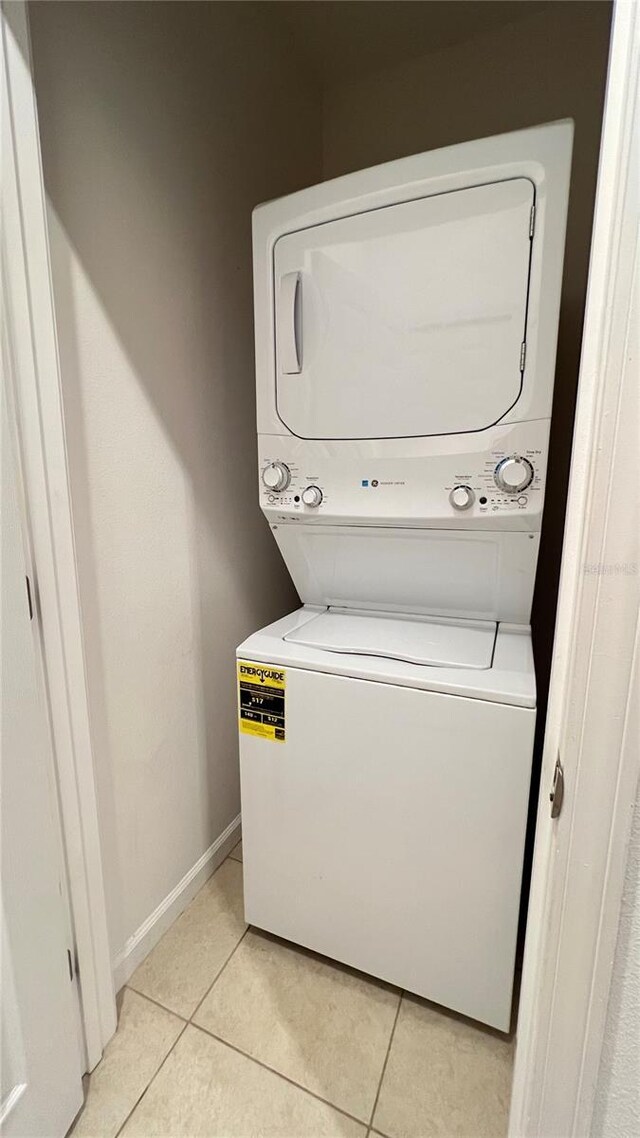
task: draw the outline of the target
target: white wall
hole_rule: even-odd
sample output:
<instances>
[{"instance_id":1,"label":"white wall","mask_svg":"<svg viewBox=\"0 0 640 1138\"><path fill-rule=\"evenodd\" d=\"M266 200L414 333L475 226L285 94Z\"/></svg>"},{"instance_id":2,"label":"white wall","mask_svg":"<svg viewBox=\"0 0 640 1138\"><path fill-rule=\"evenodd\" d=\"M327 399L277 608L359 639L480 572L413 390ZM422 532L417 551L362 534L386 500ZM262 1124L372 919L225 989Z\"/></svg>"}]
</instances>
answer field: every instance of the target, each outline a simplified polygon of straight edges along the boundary
<instances>
[{"instance_id":1,"label":"white wall","mask_svg":"<svg viewBox=\"0 0 640 1138\"><path fill-rule=\"evenodd\" d=\"M310 79L296 75L260 4L142 4L104 3L32 3L30 13L46 187L49 200L54 281L102 831L111 946L121 981L136 957L122 960L141 926L239 814L234 647L251 631L295 606L297 598L257 505L251 276L250 215L254 204L320 179L320 98ZM159 926L142 943L148 950Z\"/></svg>"}]
</instances>

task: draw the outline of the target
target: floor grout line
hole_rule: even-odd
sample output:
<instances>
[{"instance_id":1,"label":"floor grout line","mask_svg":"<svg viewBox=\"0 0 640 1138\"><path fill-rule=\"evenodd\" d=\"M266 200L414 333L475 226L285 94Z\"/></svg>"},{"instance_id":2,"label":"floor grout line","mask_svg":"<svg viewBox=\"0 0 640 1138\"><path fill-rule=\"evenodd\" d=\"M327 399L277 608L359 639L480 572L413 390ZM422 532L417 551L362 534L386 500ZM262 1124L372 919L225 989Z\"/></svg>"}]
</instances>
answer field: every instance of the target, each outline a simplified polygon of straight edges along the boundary
<instances>
[{"instance_id":1,"label":"floor grout line","mask_svg":"<svg viewBox=\"0 0 640 1138\"><path fill-rule=\"evenodd\" d=\"M367 1126L366 1121L338 1106L330 1100L304 1086L275 1068L270 1066L263 1061L250 1054L199 1024L191 1023L191 1026L272 1074L324 1104L363 1127Z\"/></svg>"},{"instance_id":2,"label":"floor grout line","mask_svg":"<svg viewBox=\"0 0 640 1138\"><path fill-rule=\"evenodd\" d=\"M215 976L213 980L193 1011L188 1020L189 1023L193 1023L193 1019L219 979L242 942L252 927L248 924L234 947L225 960Z\"/></svg>"},{"instance_id":3,"label":"floor grout line","mask_svg":"<svg viewBox=\"0 0 640 1138\"><path fill-rule=\"evenodd\" d=\"M124 987L157 1007L165 1012L174 1016L186 1024L190 1021L188 1018L170 1008L156 999L139 990L129 983L125 983Z\"/></svg>"},{"instance_id":4,"label":"floor grout line","mask_svg":"<svg viewBox=\"0 0 640 1138\"><path fill-rule=\"evenodd\" d=\"M382 1087L382 1085L386 1071L400 1011L405 992L401 989L396 1012L383 1065L373 1106L368 1124L370 1131L373 1127L374 1119Z\"/></svg>"},{"instance_id":5,"label":"floor grout line","mask_svg":"<svg viewBox=\"0 0 640 1138\"><path fill-rule=\"evenodd\" d=\"M124 1128L150 1088L153 1082L161 1070L189 1025L187 1021L183 1021L183 1025L181 1029L173 1043L147 1083L144 1089L140 1095L116 1132L113 1138L119 1138Z\"/></svg>"}]
</instances>

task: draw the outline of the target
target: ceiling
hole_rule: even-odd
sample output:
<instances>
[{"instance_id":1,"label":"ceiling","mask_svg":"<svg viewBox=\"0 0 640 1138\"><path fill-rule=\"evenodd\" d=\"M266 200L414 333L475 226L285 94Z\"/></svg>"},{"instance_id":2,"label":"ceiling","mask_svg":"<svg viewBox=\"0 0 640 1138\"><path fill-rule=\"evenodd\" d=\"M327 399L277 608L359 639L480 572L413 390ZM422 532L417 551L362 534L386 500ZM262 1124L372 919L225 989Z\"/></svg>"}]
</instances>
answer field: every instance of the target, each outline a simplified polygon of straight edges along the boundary
<instances>
[{"instance_id":1,"label":"ceiling","mask_svg":"<svg viewBox=\"0 0 640 1138\"><path fill-rule=\"evenodd\" d=\"M398 63L404 60L453 45L553 6L560 0L272 0L269 13L280 21L293 51L304 53L307 62L324 84L346 81Z\"/></svg>"}]
</instances>

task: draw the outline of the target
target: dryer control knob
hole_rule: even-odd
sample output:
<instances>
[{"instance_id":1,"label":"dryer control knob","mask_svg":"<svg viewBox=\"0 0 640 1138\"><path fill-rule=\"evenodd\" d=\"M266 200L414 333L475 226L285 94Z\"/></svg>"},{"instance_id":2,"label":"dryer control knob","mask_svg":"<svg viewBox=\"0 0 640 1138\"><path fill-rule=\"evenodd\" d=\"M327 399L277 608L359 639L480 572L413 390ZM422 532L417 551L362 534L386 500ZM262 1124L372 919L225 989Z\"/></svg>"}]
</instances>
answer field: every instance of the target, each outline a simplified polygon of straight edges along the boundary
<instances>
[{"instance_id":1,"label":"dryer control knob","mask_svg":"<svg viewBox=\"0 0 640 1138\"><path fill-rule=\"evenodd\" d=\"M283 462L273 462L267 466L262 472L262 480L264 485L268 490L273 491L280 492L286 489L290 485L291 476L289 468Z\"/></svg>"},{"instance_id":2,"label":"dryer control knob","mask_svg":"<svg viewBox=\"0 0 640 1138\"><path fill-rule=\"evenodd\" d=\"M474 492L469 486L463 485L456 485L449 494L449 500L454 509L461 511L465 510L471 507L475 500L475 496Z\"/></svg>"},{"instance_id":3,"label":"dryer control knob","mask_svg":"<svg viewBox=\"0 0 640 1138\"><path fill-rule=\"evenodd\" d=\"M303 502L306 506L313 507L318 507L324 498L321 490L318 486L312 485L304 489L301 496Z\"/></svg>"},{"instance_id":4,"label":"dryer control knob","mask_svg":"<svg viewBox=\"0 0 640 1138\"><path fill-rule=\"evenodd\" d=\"M494 473L494 479L498 488L509 493L518 493L527 488L533 480L534 472L532 464L525 458L516 455L512 455L503 459L496 467Z\"/></svg>"}]
</instances>

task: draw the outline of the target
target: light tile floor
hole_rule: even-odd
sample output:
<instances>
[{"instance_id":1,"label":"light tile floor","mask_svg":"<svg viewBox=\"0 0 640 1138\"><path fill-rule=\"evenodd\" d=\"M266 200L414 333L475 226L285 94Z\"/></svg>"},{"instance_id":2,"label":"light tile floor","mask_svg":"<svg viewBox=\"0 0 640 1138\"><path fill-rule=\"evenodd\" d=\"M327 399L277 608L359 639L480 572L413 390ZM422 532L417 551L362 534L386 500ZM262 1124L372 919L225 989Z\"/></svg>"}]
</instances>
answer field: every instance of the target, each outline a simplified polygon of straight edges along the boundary
<instances>
[{"instance_id":1,"label":"light tile floor","mask_svg":"<svg viewBox=\"0 0 640 1138\"><path fill-rule=\"evenodd\" d=\"M295 1138L501 1138L506 1133L513 1046L510 1040L382 983L252 929L243 923L241 846L240 842L131 978L119 997L119 1026L100 1064L87 1081L86 1104L72 1132L74 1138Z\"/></svg>"}]
</instances>

